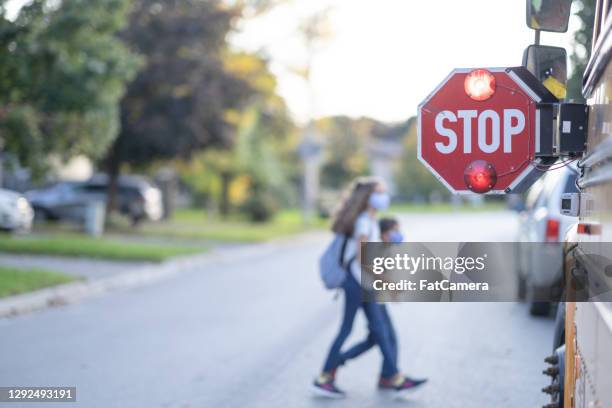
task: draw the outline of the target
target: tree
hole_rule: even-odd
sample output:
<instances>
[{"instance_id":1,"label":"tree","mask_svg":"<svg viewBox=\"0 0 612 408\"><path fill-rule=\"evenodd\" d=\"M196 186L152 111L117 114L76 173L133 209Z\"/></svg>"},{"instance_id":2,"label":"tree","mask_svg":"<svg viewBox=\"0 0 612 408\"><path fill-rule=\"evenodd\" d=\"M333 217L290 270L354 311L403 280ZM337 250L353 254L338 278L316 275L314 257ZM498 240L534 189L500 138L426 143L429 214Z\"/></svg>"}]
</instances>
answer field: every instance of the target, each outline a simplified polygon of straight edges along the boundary
<instances>
[{"instance_id":1,"label":"tree","mask_svg":"<svg viewBox=\"0 0 612 408\"><path fill-rule=\"evenodd\" d=\"M228 52L224 58L225 68L231 73L249 83L254 92L245 109L228 111L226 117L236 128L232 149L210 148L180 166L182 178L200 197L218 204L219 212L225 216L231 211L241 207L255 219L262 220L262 210L267 210L268 217L278 205L286 203L291 195L290 179L297 169L293 143L294 129L283 100L276 93L276 78L269 72L267 61L262 57L247 53Z\"/></svg>"},{"instance_id":2,"label":"tree","mask_svg":"<svg viewBox=\"0 0 612 408\"><path fill-rule=\"evenodd\" d=\"M570 59L573 69L572 75L568 80L568 98L572 99L578 102L585 102L582 93L582 81L585 68L590 56L593 32L593 25L595 9L595 0L576 0L579 8L576 14L581 23L580 27L574 34L573 50Z\"/></svg>"},{"instance_id":3,"label":"tree","mask_svg":"<svg viewBox=\"0 0 612 408\"><path fill-rule=\"evenodd\" d=\"M412 201L427 201L434 192L442 196L446 196L449 194L442 185L419 161L417 157L417 140L416 117L411 117L401 126L405 132L403 153L399 168L397 169L396 180L398 190L402 198Z\"/></svg>"},{"instance_id":4,"label":"tree","mask_svg":"<svg viewBox=\"0 0 612 408\"><path fill-rule=\"evenodd\" d=\"M6 14L6 0L0 1L0 72L0 136L7 152L16 156L22 164L40 172L44 169L49 155L54 154L65 158L78 154L85 154L91 157L100 157L116 136L118 129L118 102L125 90L125 84L135 74L139 61L115 35L125 24L129 0L64 0L60 2L47 0L35 0L22 7L15 19L9 19Z\"/></svg>"},{"instance_id":5,"label":"tree","mask_svg":"<svg viewBox=\"0 0 612 408\"><path fill-rule=\"evenodd\" d=\"M366 118L354 119L342 116L319 119L316 123L317 130L324 136L325 152L324 162L321 170L323 186L332 189L342 189L357 176L368 174L369 170L367 154L366 150L369 138L381 130L384 125L372 119Z\"/></svg>"},{"instance_id":6,"label":"tree","mask_svg":"<svg viewBox=\"0 0 612 408\"><path fill-rule=\"evenodd\" d=\"M136 166L147 164L156 159L171 159L179 157L189 157L200 149L213 146L229 146L235 129L230 112L240 109L253 93L249 84L226 69L223 58L226 47L225 39L232 26L232 22L239 14L240 10L226 7L219 1L187 0L135 0L129 24L121 36L131 48L146 58L146 65L129 87L121 103L121 130L105 160L110 177L109 209L113 207L116 182L121 166L126 163Z\"/></svg>"}]
</instances>

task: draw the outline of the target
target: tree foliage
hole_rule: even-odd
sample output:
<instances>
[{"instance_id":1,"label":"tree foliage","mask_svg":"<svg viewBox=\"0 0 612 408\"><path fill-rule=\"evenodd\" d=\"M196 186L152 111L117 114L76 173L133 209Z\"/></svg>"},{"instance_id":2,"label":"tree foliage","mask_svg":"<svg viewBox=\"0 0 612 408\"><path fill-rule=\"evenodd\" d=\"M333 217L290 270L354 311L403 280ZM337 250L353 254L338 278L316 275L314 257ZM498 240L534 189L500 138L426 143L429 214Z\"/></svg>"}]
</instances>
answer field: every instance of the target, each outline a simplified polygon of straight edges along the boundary
<instances>
[{"instance_id":1,"label":"tree foliage","mask_svg":"<svg viewBox=\"0 0 612 408\"><path fill-rule=\"evenodd\" d=\"M196 195L201 203L213 204L223 216L233 211L242 210L249 214L258 212L262 206L270 209L270 216L281 204L288 204L292 198L291 176L295 168L295 158L288 142L291 129L270 127L268 119L253 105L241 115L234 147L233 149L224 149L210 148L196 155L189 162L182 161L179 166L182 179Z\"/></svg>"},{"instance_id":2,"label":"tree foliage","mask_svg":"<svg viewBox=\"0 0 612 408\"><path fill-rule=\"evenodd\" d=\"M49 154L67 157L77 154L85 154L95 158L103 154L118 132L118 102L123 94L126 82L133 77L139 61L115 35L125 24L129 0L64 0L60 1L34 0L23 7L14 19L8 19L6 12L6 0L0 0L0 82L0 136L4 142L6 151L14 155L24 164L35 170L42 170Z\"/></svg>"},{"instance_id":3,"label":"tree foliage","mask_svg":"<svg viewBox=\"0 0 612 408\"><path fill-rule=\"evenodd\" d=\"M370 170L368 165L367 148L370 138L389 129L384 124L369 118L361 118L355 119L344 116L334 116L320 119L316 123L317 131L322 135L322 139L325 149L323 164L321 170L321 178L323 187L333 189L342 189L355 177L368 174Z\"/></svg>"},{"instance_id":4,"label":"tree foliage","mask_svg":"<svg viewBox=\"0 0 612 408\"><path fill-rule=\"evenodd\" d=\"M227 35L232 32L235 20L243 15L244 7L258 9L271 2L242 1L230 6L221 1L187 0L135 0L135 7L130 18L130 24L121 36L131 47L146 58L146 65L129 87L121 105L121 131L106 159L111 175L117 174L124 163L137 166L147 165L156 160L185 160L180 166L182 178L206 201L215 203L223 214L227 214L249 195L266 194L284 181L281 160L286 138L292 127L284 102L276 93L276 79L268 69L268 61L260 56L231 50L226 41ZM242 189L246 194L230 194Z\"/></svg>"},{"instance_id":5,"label":"tree foliage","mask_svg":"<svg viewBox=\"0 0 612 408\"><path fill-rule=\"evenodd\" d=\"M142 164L157 159L169 159L177 157L188 157L199 149L210 146L221 146L230 144L234 128L230 111L239 109L253 92L249 85L226 69L223 58L226 47L225 39L232 26L232 21L237 15L237 10L224 7L220 1L187 0L135 0L128 27L121 36L131 48L146 58L146 64L131 84L121 104L121 130L106 160L113 169L118 169L121 163Z\"/></svg>"},{"instance_id":6,"label":"tree foliage","mask_svg":"<svg viewBox=\"0 0 612 408\"><path fill-rule=\"evenodd\" d=\"M579 8L576 14L580 21L580 27L574 32L573 50L570 59L573 69L571 77L568 80L568 98L578 101L584 101L582 94L582 81L585 68L590 56L593 32L593 25L595 10L595 0L575 0Z\"/></svg>"},{"instance_id":7,"label":"tree foliage","mask_svg":"<svg viewBox=\"0 0 612 408\"><path fill-rule=\"evenodd\" d=\"M226 119L235 129L231 150L213 147L196 155L186 163L180 166L182 178L202 200L212 203L226 216L231 210L243 209L255 215L263 208L272 209L291 201L292 189L291 180L296 169L294 147L294 129L284 102L276 93L276 78L269 72L267 61L263 58L254 54L231 52L227 51L224 56L224 66L229 73L249 83L253 93L243 109L231 109L225 112Z\"/></svg>"},{"instance_id":8,"label":"tree foliage","mask_svg":"<svg viewBox=\"0 0 612 408\"><path fill-rule=\"evenodd\" d=\"M403 139L403 152L399 167L396 173L396 182L399 194L404 200L415 201L427 201L434 193L441 197L449 194L444 187L417 158L417 139L416 118L412 117L402 125L405 131L405 135Z\"/></svg>"}]
</instances>

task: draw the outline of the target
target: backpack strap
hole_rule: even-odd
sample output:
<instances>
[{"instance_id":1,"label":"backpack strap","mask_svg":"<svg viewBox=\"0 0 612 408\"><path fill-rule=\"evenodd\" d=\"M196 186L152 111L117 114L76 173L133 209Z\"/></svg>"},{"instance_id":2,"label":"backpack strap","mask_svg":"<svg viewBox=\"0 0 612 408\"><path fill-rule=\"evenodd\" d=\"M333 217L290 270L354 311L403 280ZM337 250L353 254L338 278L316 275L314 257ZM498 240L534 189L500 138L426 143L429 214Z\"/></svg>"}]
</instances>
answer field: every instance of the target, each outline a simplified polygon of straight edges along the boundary
<instances>
[{"instance_id":1,"label":"backpack strap","mask_svg":"<svg viewBox=\"0 0 612 408\"><path fill-rule=\"evenodd\" d=\"M355 255L349 259L345 264L344 260L344 256L346 248L348 241L351 238L347 235L345 235L344 238L340 253L340 258L339 263L343 268L348 269L349 269L352 262L356 259L356 255Z\"/></svg>"},{"instance_id":2,"label":"backpack strap","mask_svg":"<svg viewBox=\"0 0 612 408\"><path fill-rule=\"evenodd\" d=\"M350 264L354 261L355 261L357 257L356 255L352 257L347 261L347 265L345 266L350 267Z\"/></svg>"},{"instance_id":3,"label":"backpack strap","mask_svg":"<svg viewBox=\"0 0 612 408\"><path fill-rule=\"evenodd\" d=\"M356 255L350 258L345 264L344 260L344 256L348 242L350 238L348 235L344 235L343 241L340 252L340 256L339 263L346 272L347 274L351 273L350 268L351 263L356 259ZM341 291L338 287L335 291L333 298L334 301L337 300Z\"/></svg>"},{"instance_id":4,"label":"backpack strap","mask_svg":"<svg viewBox=\"0 0 612 408\"><path fill-rule=\"evenodd\" d=\"M340 252L338 264L344 267L344 256L346 248L349 238L347 235L344 235L343 241Z\"/></svg>"}]
</instances>

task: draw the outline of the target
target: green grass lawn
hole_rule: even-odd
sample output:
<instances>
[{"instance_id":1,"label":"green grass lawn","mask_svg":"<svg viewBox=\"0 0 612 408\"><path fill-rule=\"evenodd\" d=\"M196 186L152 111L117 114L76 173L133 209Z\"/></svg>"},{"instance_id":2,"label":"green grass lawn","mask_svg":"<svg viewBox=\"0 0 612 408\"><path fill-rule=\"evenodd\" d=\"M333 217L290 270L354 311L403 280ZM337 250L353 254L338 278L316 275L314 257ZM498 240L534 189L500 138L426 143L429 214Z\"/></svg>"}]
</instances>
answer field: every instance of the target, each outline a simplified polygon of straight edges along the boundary
<instances>
[{"instance_id":1,"label":"green grass lawn","mask_svg":"<svg viewBox=\"0 0 612 408\"><path fill-rule=\"evenodd\" d=\"M12 268L0 267L0 298L27 292L43 288L70 282L75 280L75 278L54 272L40 270L36 269L20 270Z\"/></svg>"},{"instance_id":2,"label":"green grass lawn","mask_svg":"<svg viewBox=\"0 0 612 408\"><path fill-rule=\"evenodd\" d=\"M308 225L304 223L300 211L296 209L284 210L280 212L271 221L263 223L253 223L242 217L234 215L226 219L207 216L203 209L178 209L171 220L154 223L146 223L134 229L127 225L116 225L109 230L114 233L141 235L151 237L162 237L234 242L257 242L284 237L311 230L328 228L331 220L316 218ZM456 206L447 203L435 204L402 204L394 205L385 213L391 215L401 213L439 213L462 212L497 211L504 209L504 203L488 202L478 207L466 205Z\"/></svg>"},{"instance_id":3,"label":"green grass lawn","mask_svg":"<svg viewBox=\"0 0 612 408\"><path fill-rule=\"evenodd\" d=\"M224 219L206 216L204 210L196 209L178 209L171 220L154 223L145 223L136 229L125 226L116 226L112 228L111 232L130 234L141 234L145 236L158 236L204 240L238 242L253 242L264 241L323 227L326 225L326 220L315 219L310 225L305 225L298 210L288 210L282 211L269 222L261 223L252 223L242 217L234 216Z\"/></svg>"},{"instance_id":4,"label":"green grass lawn","mask_svg":"<svg viewBox=\"0 0 612 408\"><path fill-rule=\"evenodd\" d=\"M506 204L502 202L493 201L495 202L486 202L479 206L473 206L464 204L457 206L455 206L449 203L427 204L429 203L417 204L410 203L402 204L392 204L387 212L391 214L396 213L442 213L465 212L469 213L471 212L500 211L506 208Z\"/></svg>"},{"instance_id":5,"label":"green grass lawn","mask_svg":"<svg viewBox=\"0 0 612 408\"><path fill-rule=\"evenodd\" d=\"M330 223L328 219L315 218L309 225L305 225L300 210L294 209L281 211L271 221L263 223L251 223L244 216L232 215L226 219L208 216L203 209L178 209L171 220L156 222L146 222L137 227L132 227L126 222L113 222L106 232L110 233L105 238L97 239L69 232L65 224L53 223L36 227L45 235L30 238L26 237L0 237L0 251L25 253L76 256L122 260L138 260L161 261L169 257L203 251L191 244L181 245L175 241L172 245L164 245L136 242L130 242L130 237L141 240L179 239L198 241L213 241L245 243L250 242L260 242L318 229L327 229ZM395 204L384 214L393 215L400 213L433 213L498 211L504 208L504 203L491 202L475 208L467 205L455 206L448 204Z\"/></svg>"},{"instance_id":6,"label":"green grass lawn","mask_svg":"<svg viewBox=\"0 0 612 408\"><path fill-rule=\"evenodd\" d=\"M146 261L160 262L170 257L195 253L204 251L202 247L171 245L165 245L131 242L125 240L110 238L95 238L83 235L71 234L55 234L36 236L0 236L0 252L46 255L87 257L115 260Z\"/></svg>"}]
</instances>

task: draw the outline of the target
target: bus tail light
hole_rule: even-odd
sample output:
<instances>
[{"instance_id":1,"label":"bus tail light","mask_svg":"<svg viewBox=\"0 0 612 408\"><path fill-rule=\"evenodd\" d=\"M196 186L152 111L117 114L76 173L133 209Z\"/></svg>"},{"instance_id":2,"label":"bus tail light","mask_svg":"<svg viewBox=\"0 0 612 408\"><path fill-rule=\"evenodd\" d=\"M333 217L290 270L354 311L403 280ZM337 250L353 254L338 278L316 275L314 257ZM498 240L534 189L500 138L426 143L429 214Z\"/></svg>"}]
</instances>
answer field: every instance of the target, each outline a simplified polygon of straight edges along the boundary
<instances>
[{"instance_id":1,"label":"bus tail light","mask_svg":"<svg viewBox=\"0 0 612 408\"><path fill-rule=\"evenodd\" d=\"M579 223L577 226L577 234L594 235L601 235L601 225L596 223Z\"/></svg>"},{"instance_id":2,"label":"bus tail light","mask_svg":"<svg viewBox=\"0 0 612 408\"><path fill-rule=\"evenodd\" d=\"M559 220L550 218L552 219L547 220L546 224L545 237L546 242L558 242L559 238L559 234L560 224Z\"/></svg>"}]
</instances>

